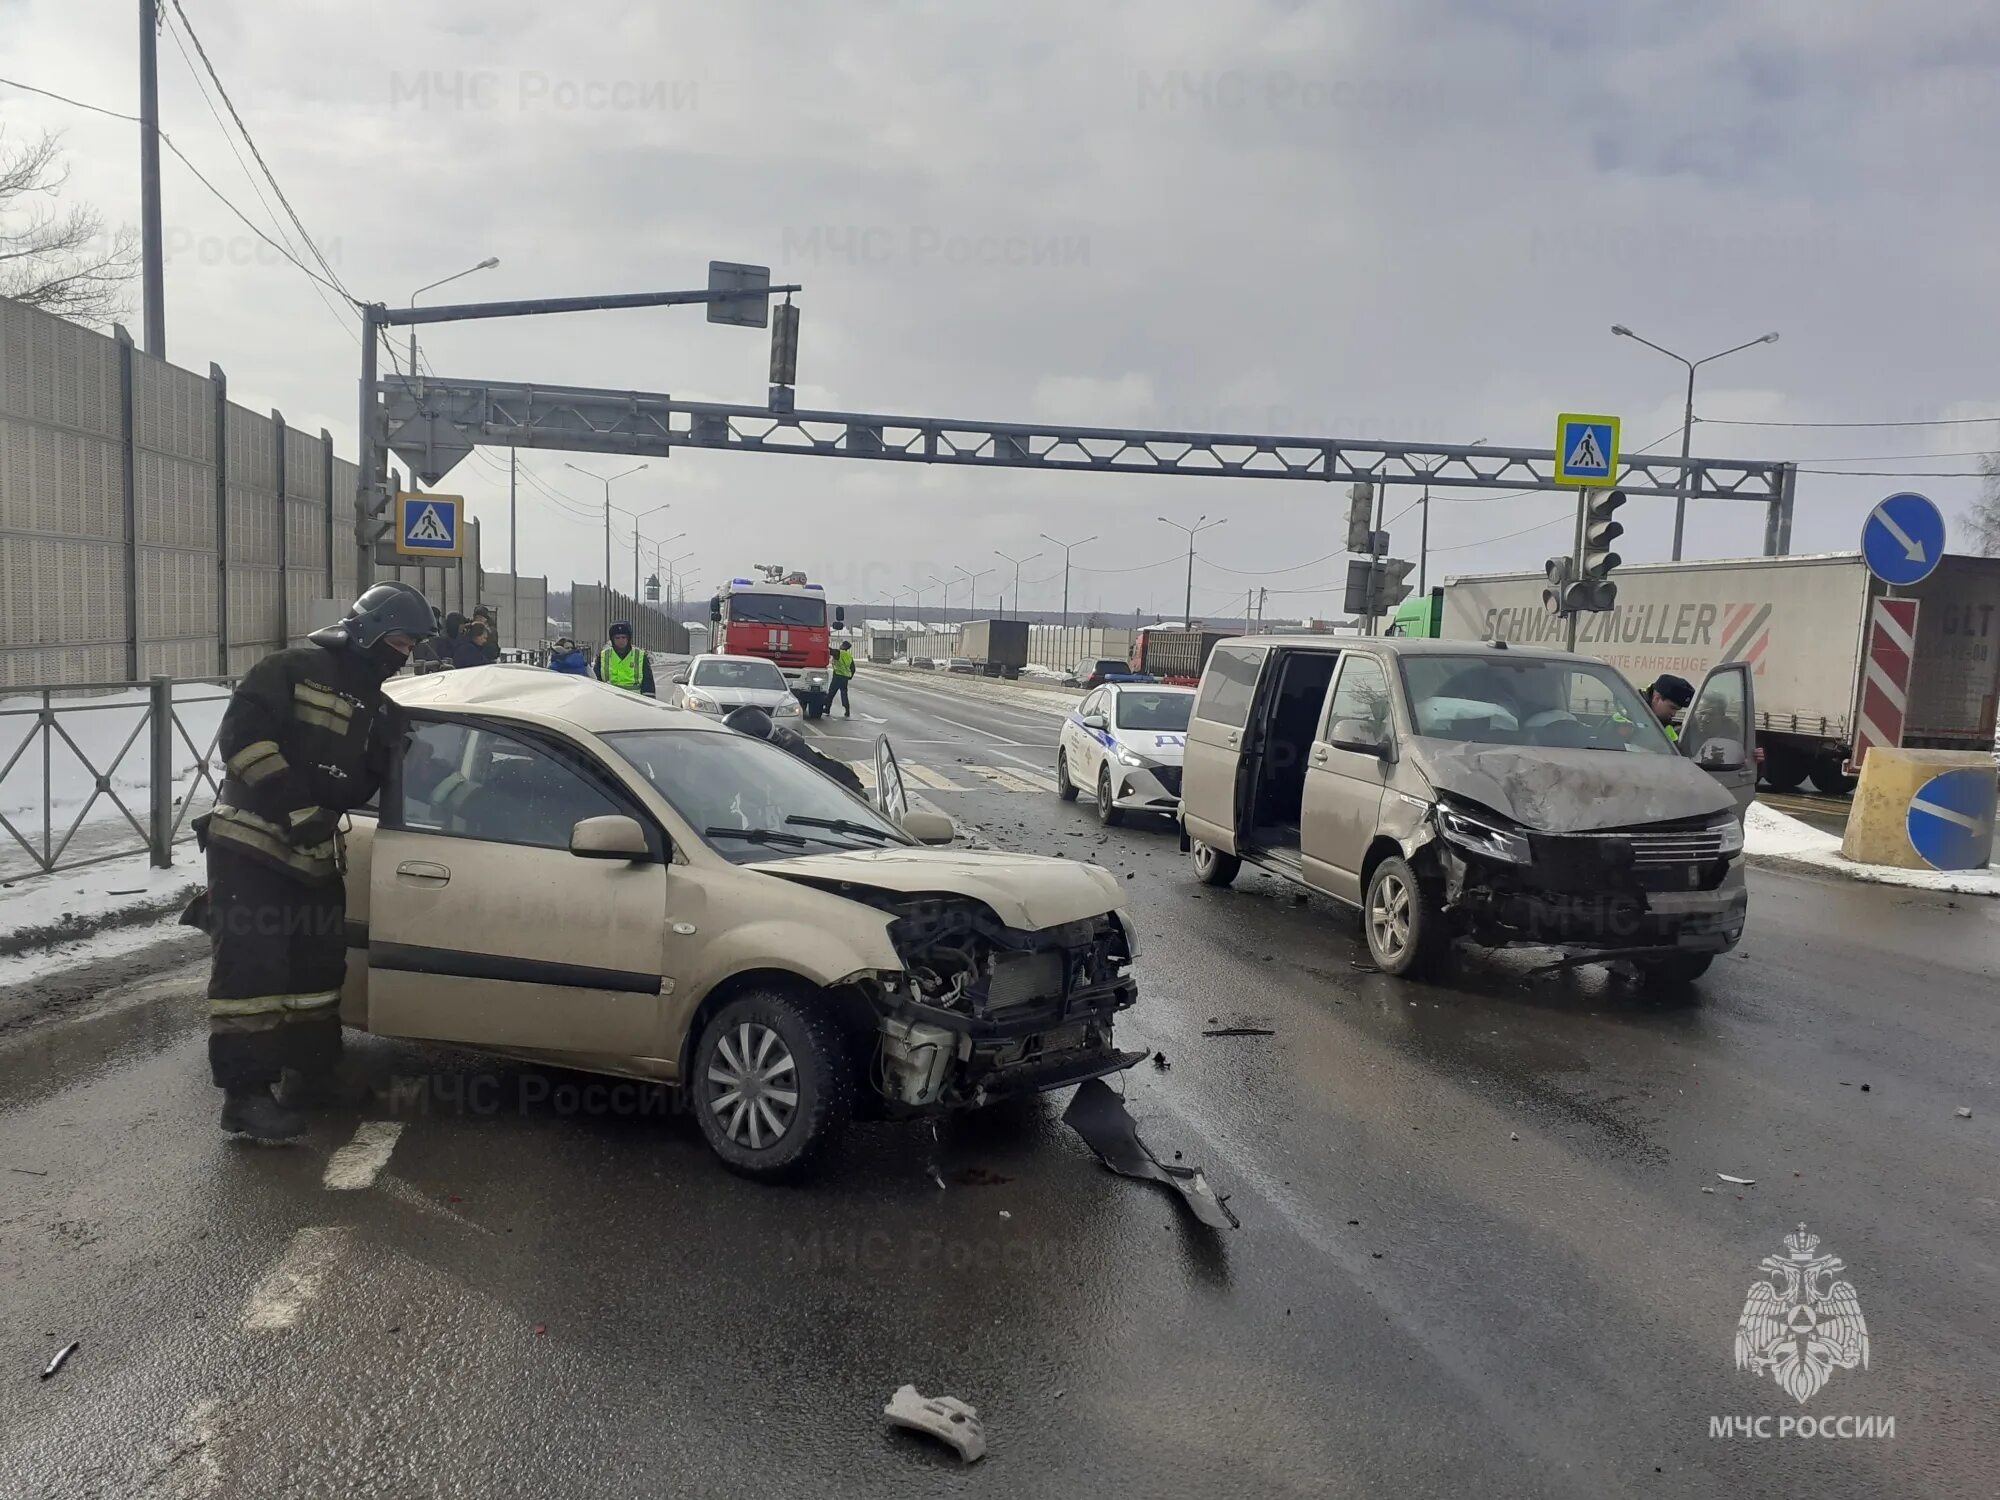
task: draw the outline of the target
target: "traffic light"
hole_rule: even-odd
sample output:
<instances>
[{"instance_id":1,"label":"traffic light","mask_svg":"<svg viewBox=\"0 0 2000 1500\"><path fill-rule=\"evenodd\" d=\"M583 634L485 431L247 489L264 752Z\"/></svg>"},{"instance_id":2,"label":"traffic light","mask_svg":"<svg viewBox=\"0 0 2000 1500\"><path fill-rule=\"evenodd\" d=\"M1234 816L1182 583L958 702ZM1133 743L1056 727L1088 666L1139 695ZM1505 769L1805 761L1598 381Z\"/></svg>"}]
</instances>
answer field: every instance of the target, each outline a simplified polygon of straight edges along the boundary
<instances>
[{"instance_id":1,"label":"traffic light","mask_svg":"<svg viewBox=\"0 0 2000 1500\"><path fill-rule=\"evenodd\" d=\"M1544 607L1550 615L1562 617L1571 611L1567 596L1574 575L1574 560L1566 555L1547 558L1544 571L1549 582L1543 591Z\"/></svg>"},{"instance_id":2,"label":"traffic light","mask_svg":"<svg viewBox=\"0 0 2000 1500\"><path fill-rule=\"evenodd\" d=\"M1624 531L1623 525L1612 517L1628 498L1621 490L1612 489L1593 492L1587 501L1581 566L1578 578L1571 588L1574 609L1583 612L1604 612L1614 608L1617 587L1609 576L1622 560L1610 546Z\"/></svg>"},{"instance_id":3,"label":"traffic light","mask_svg":"<svg viewBox=\"0 0 2000 1500\"><path fill-rule=\"evenodd\" d=\"M1366 555L1372 551L1373 537L1373 487L1365 481L1355 483L1349 490L1350 503L1346 551Z\"/></svg>"},{"instance_id":4,"label":"traffic light","mask_svg":"<svg viewBox=\"0 0 2000 1500\"><path fill-rule=\"evenodd\" d=\"M1414 570L1414 564L1405 560L1386 557L1375 566L1379 569L1376 586L1376 608L1379 613L1392 608L1413 593L1413 587L1405 581Z\"/></svg>"}]
</instances>

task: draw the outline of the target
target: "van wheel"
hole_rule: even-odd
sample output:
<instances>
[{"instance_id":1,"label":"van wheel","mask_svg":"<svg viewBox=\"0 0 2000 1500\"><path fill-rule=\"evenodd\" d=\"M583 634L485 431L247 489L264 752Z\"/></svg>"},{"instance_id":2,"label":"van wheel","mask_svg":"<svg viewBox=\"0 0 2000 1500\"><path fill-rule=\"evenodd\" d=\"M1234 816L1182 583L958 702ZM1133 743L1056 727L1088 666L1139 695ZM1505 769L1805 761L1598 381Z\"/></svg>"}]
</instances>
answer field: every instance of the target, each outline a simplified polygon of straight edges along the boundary
<instances>
[{"instance_id":1,"label":"van wheel","mask_svg":"<svg viewBox=\"0 0 2000 1500\"><path fill-rule=\"evenodd\" d=\"M1059 751L1056 773L1057 789L1061 801L1072 802L1076 800L1079 790L1070 777L1067 763L1066 752Z\"/></svg>"},{"instance_id":2,"label":"van wheel","mask_svg":"<svg viewBox=\"0 0 2000 1500\"><path fill-rule=\"evenodd\" d=\"M1823 757L1814 761L1810 770L1810 778L1815 788L1825 795L1842 796L1852 793L1857 779L1844 773L1837 757Z\"/></svg>"},{"instance_id":3,"label":"van wheel","mask_svg":"<svg viewBox=\"0 0 2000 1500\"><path fill-rule=\"evenodd\" d=\"M801 1174L829 1147L852 1114L852 1087L845 1036L827 1008L779 989L756 989L737 996L711 1017L694 1052L690 1090L702 1135L728 1168L756 1180L778 1180Z\"/></svg>"},{"instance_id":4,"label":"van wheel","mask_svg":"<svg viewBox=\"0 0 2000 1500\"><path fill-rule=\"evenodd\" d=\"M1124 814L1114 805L1109 771L1106 766L1100 770L1096 794L1097 816L1101 825L1109 827L1121 825Z\"/></svg>"},{"instance_id":5,"label":"van wheel","mask_svg":"<svg viewBox=\"0 0 2000 1500\"><path fill-rule=\"evenodd\" d=\"M1391 856L1378 865L1371 877L1363 904L1364 931L1371 959L1380 971L1398 977L1418 977L1435 968L1449 941L1443 916L1410 866L1401 856Z\"/></svg>"},{"instance_id":6,"label":"van wheel","mask_svg":"<svg viewBox=\"0 0 2000 1500\"><path fill-rule=\"evenodd\" d=\"M1656 993L1669 993L1684 989L1702 977L1712 964L1714 955L1709 953L1683 953L1634 960L1643 988Z\"/></svg>"},{"instance_id":7,"label":"van wheel","mask_svg":"<svg viewBox=\"0 0 2000 1500\"><path fill-rule=\"evenodd\" d=\"M1225 853L1199 841L1192 843L1192 855L1195 873L1202 884L1214 887L1228 887L1240 872L1241 861L1237 856Z\"/></svg>"}]
</instances>

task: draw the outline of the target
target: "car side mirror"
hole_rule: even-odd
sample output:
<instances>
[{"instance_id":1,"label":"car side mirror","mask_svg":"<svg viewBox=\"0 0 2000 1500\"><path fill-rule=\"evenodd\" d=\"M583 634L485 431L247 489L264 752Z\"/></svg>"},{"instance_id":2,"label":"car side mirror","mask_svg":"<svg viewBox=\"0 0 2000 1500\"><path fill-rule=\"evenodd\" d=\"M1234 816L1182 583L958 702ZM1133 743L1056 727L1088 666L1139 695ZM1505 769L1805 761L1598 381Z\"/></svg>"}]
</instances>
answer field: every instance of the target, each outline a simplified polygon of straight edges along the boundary
<instances>
[{"instance_id":1,"label":"car side mirror","mask_svg":"<svg viewBox=\"0 0 2000 1500\"><path fill-rule=\"evenodd\" d=\"M1388 737L1383 727L1371 721L1352 719L1345 719L1334 722L1329 735L1329 743L1336 749L1382 758L1387 758L1389 747Z\"/></svg>"},{"instance_id":2,"label":"car side mirror","mask_svg":"<svg viewBox=\"0 0 2000 1500\"><path fill-rule=\"evenodd\" d=\"M1730 772L1742 769L1745 763L1744 746L1739 740L1718 737L1703 742L1696 757L1698 765L1704 770L1716 772Z\"/></svg>"},{"instance_id":3,"label":"car side mirror","mask_svg":"<svg viewBox=\"0 0 2000 1500\"><path fill-rule=\"evenodd\" d=\"M950 817L944 814L920 809L912 809L904 814L901 820L902 829L920 843L933 846L950 844L956 836L955 825Z\"/></svg>"},{"instance_id":4,"label":"car side mirror","mask_svg":"<svg viewBox=\"0 0 2000 1500\"><path fill-rule=\"evenodd\" d=\"M1085 727L1097 730L1103 730L1109 728L1109 721L1107 716L1101 713L1093 713L1082 716L1082 722Z\"/></svg>"},{"instance_id":5,"label":"car side mirror","mask_svg":"<svg viewBox=\"0 0 2000 1500\"><path fill-rule=\"evenodd\" d=\"M637 820L627 815L611 814L582 819L573 826L569 852L580 858L615 860L642 860L648 858L651 852L644 829Z\"/></svg>"},{"instance_id":6,"label":"car side mirror","mask_svg":"<svg viewBox=\"0 0 2000 1500\"><path fill-rule=\"evenodd\" d=\"M681 672L673 675L670 680L672 685L683 686L687 685L689 681L689 674L685 672Z\"/></svg>"}]
</instances>

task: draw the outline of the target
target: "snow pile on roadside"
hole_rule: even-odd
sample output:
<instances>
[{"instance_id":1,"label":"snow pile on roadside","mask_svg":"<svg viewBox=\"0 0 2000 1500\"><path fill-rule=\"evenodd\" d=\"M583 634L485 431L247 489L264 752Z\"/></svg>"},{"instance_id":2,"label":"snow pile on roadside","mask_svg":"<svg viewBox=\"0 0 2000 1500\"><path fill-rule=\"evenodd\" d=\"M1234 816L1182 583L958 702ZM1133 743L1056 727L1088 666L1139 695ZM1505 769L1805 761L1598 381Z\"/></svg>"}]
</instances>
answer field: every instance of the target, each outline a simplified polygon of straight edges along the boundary
<instances>
[{"instance_id":1,"label":"snow pile on roadside","mask_svg":"<svg viewBox=\"0 0 2000 1500\"><path fill-rule=\"evenodd\" d=\"M1854 880L1942 892L2000 897L2000 868L1990 865L1983 871L1953 872L1905 869L1852 862L1841 853L1841 838L1760 803L1752 803L1745 816L1745 852L1749 858L1813 868Z\"/></svg>"},{"instance_id":2,"label":"snow pile on roadside","mask_svg":"<svg viewBox=\"0 0 2000 1500\"><path fill-rule=\"evenodd\" d=\"M9 969L46 962L51 952L88 940L94 945L115 937L131 947L157 936L149 930L158 922L171 922L205 880L203 864L187 850L172 869L152 869L145 853L56 874L23 877L0 884L0 964Z\"/></svg>"}]
</instances>

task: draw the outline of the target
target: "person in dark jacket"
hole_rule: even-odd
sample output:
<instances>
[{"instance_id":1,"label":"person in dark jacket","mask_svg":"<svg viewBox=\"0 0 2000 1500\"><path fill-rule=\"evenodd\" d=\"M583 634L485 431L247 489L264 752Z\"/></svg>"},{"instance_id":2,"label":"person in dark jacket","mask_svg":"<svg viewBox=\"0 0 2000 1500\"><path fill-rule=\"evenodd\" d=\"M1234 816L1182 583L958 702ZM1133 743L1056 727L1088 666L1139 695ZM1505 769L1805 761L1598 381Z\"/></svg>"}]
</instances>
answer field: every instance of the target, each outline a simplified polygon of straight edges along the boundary
<instances>
[{"instance_id":1,"label":"person in dark jacket","mask_svg":"<svg viewBox=\"0 0 2000 1500\"><path fill-rule=\"evenodd\" d=\"M475 618L462 626L451 648L450 659L454 668L466 668L482 666L497 660L497 651L490 655L491 633L483 620Z\"/></svg>"},{"instance_id":2,"label":"person in dark jacket","mask_svg":"<svg viewBox=\"0 0 2000 1500\"><path fill-rule=\"evenodd\" d=\"M487 634L483 650L485 664L492 664L500 661L502 652L499 630L492 606L482 604L475 607L473 619L484 624Z\"/></svg>"},{"instance_id":3,"label":"person in dark jacket","mask_svg":"<svg viewBox=\"0 0 2000 1500\"><path fill-rule=\"evenodd\" d=\"M723 718L723 725L737 732L770 742L829 777L857 796L866 798L866 791L857 773L846 762L819 752L803 734L777 724L766 710L754 705L744 705L733 710Z\"/></svg>"},{"instance_id":4,"label":"person in dark jacket","mask_svg":"<svg viewBox=\"0 0 2000 1500\"><path fill-rule=\"evenodd\" d=\"M650 697L655 695L655 683L649 653L635 646L632 639L632 628L629 622L618 622L611 625L608 644L602 648L594 665L594 675L601 681Z\"/></svg>"},{"instance_id":5,"label":"person in dark jacket","mask_svg":"<svg viewBox=\"0 0 2000 1500\"><path fill-rule=\"evenodd\" d=\"M553 643L549 664L550 670L570 675L591 676L590 664L586 653L572 640L566 637Z\"/></svg>"},{"instance_id":6,"label":"person in dark jacket","mask_svg":"<svg viewBox=\"0 0 2000 1500\"><path fill-rule=\"evenodd\" d=\"M213 1081L225 1092L222 1129L272 1143L302 1135L305 1123L291 1107L330 1085L341 1047L338 1004L346 973L345 897L339 819L374 798L404 740L404 720L382 687L435 625L430 608L414 587L394 582L373 585L350 607L341 623L311 633L307 644L268 655L238 680L216 740L226 773L212 812L194 821L207 856L207 890L184 919L207 929L211 940L209 1059ZM283 1078L289 1094L284 1104L271 1091Z\"/></svg>"}]
</instances>

